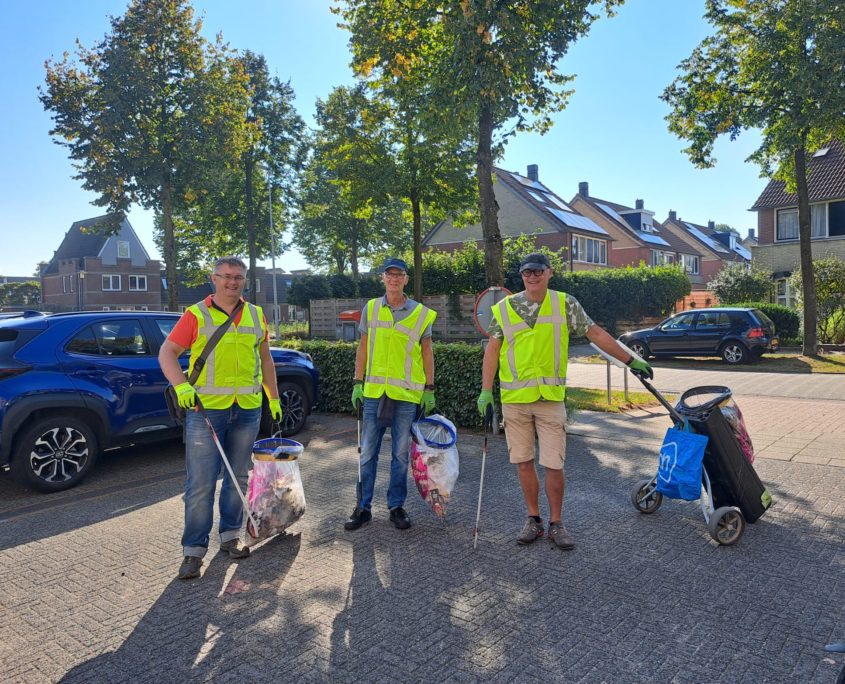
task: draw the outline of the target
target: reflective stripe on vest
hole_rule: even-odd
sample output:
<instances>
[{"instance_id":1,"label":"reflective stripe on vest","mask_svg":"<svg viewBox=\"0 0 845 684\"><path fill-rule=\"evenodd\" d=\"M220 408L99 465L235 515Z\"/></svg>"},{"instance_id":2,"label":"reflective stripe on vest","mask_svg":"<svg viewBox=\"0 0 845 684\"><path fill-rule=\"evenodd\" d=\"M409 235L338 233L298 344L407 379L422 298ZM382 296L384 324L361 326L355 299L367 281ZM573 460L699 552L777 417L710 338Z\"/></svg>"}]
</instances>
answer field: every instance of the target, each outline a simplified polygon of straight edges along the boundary
<instances>
[{"instance_id":1,"label":"reflective stripe on vest","mask_svg":"<svg viewBox=\"0 0 845 684\"><path fill-rule=\"evenodd\" d=\"M391 399L417 403L421 400L425 382L425 376L420 345L422 332L437 319L435 312L420 304L403 320L395 323L390 308L383 305L383 297L368 301L367 310L368 322L367 359L365 376L364 395L369 398L377 398L386 392Z\"/></svg>"},{"instance_id":2,"label":"reflective stripe on vest","mask_svg":"<svg viewBox=\"0 0 845 684\"><path fill-rule=\"evenodd\" d=\"M262 405L262 385L261 362L259 348L266 334L263 324L260 308L250 303L246 303L241 314L241 320L237 326L232 323L209 355L194 387L207 409L226 409L236 401L244 408L256 408ZM198 358L208 340L228 317L225 313L207 306L203 300L188 309L198 318L198 336L191 348L192 368L194 359Z\"/></svg>"},{"instance_id":3,"label":"reflective stripe on vest","mask_svg":"<svg viewBox=\"0 0 845 684\"><path fill-rule=\"evenodd\" d=\"M565 294L550 289L541 305L537 320L533 329L514 311L507 298L494 305L493 313L503 332L504 337L500 351L499 366L499 378L503 403L530 403L541 398L553 401L564 401L565 395L568 343L568 329L565 312Z\"/></svg>"}]
</instances>

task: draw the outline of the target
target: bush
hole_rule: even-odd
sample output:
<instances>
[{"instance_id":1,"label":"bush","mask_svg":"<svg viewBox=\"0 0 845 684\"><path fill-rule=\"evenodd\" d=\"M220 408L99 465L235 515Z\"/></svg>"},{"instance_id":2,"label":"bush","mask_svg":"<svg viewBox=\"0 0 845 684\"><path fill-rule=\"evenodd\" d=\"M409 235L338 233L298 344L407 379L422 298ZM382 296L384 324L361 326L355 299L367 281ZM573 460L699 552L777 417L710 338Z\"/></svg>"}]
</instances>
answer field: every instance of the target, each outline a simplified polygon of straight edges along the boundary
<instances>
[{"instance_id":1,"label":"bush","mask_svg":"<svg viewBox=\"0 0 845 684\"><path fill-rule=\"evenodd\" d=\"M786 306L764 302L749 302L732 305L732 306L754 308L759 309L771 319L781 340L799 337L800 319L799 314L794 310Z\"/></svg>"},{"instance_id":2,"label":"bush","mask_svg":"<svg viewBox=\"0 0 845 684\"><path fill-rule=\"evenodd\" d=\"M707 288L714 293L721 303L726 306L745 301L756 301L767 299L772 289L772 274L757 268L748 269L744 263L727 263L708 283Z\"/></svg>"}]
</instances>

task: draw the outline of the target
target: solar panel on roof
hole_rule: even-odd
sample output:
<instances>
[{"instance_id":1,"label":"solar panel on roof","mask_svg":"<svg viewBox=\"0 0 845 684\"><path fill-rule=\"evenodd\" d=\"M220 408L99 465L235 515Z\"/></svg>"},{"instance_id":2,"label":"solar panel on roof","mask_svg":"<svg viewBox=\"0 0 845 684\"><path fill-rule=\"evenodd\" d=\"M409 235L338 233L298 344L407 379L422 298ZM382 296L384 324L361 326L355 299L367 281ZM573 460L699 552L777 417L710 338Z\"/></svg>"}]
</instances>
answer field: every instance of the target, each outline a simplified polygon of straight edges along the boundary
<instances>
[{"instance_id":1,"label":"solar panel on roof","mask_svg":"<svg viewBox=\"0 0 845 684\"><path fill-rule=\"evenodd\" d=\"M729 253L728 250L716 241L707 236L688 222L685 223L691 233L716 252Z\"/></svg>"},{"instance_id":2,"label":"solar panel on roof","mask_svg":"<svg viewBox=\"0 0 845 684\"><path fill-rule=\"evenodd\" d=\"M637 234L640 238L649 243L654 244L669 246L669 243L659 236L641 231Z\"/></svg>"},{"instance_id":3,"label":"solar panel on roof","mask_svg":"<svg viewBox=\"0 0 845 684\"><path fill-rule=\"evenodd\" d=\"M623 224L627 226L628 225L624 218L615 210L607 205L602 203L596 203L599 208L606 213Z\"/></svg>"},{"instance_id":4,"label":"solar panel on roof","mask_svg":"<svg viewBox=\"0 0 845 684\"><path fill-rule=\"evenodd\" d=\"M542 196L538 193L528 190L530 191L527 191L529 195L539 202L545 204L545 200L543 196Z\"/></svg>"},{"instance_id":5,"label":"solar panel on roof","mask_svg":"<svg viewBox=\"0 0 845 684\"><path fill-rule=\"evenodd\" d=\"M558 209L547 207L548 211L551 213L566 225L570 227L576 228L603 235L608 235L608 233L589 218L576 214L562 211Z\"/></svg>"},{"instance_id":6,"label":"solar panel on roof","mask_svg":"<svg viewBox=\"0 0 845 684\"><path fill-rule=\"evenodd\" d=\"M749 250L743 246L738 244L734 246L734 251L742 257L748 260L752 260L752 256Z\"/></svg>"},{"instance_id":7,"label":"solar panel on roof","mask_svg":"<svg viewBox=\"0 0 845 684\"><path fill-rule=\"evenodd\" d=\"M572 212L574 210L570 206L556 196L551 194L546 195L547 199L551 201L563 210Z\"/></svg>"}]
</instances>

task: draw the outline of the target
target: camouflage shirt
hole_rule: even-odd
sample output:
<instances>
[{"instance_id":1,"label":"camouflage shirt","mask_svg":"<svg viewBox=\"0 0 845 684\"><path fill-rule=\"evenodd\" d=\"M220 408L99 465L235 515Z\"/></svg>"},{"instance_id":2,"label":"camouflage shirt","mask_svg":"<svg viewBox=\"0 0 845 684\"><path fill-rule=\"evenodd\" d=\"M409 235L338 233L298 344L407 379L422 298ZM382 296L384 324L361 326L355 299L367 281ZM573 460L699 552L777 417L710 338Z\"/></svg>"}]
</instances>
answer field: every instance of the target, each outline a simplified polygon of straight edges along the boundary
<instances>
[{"instance_id":1,"label":"camouflage shirt","mask_svg":"<svg viewBox=\"0 0 845 684\"><path fill-rule=\"evenodd\" d=\"M570 295L566 295L566 308L567 324L570 337L584 337L587 331L594 323L578 301ZM510 303L516 314L526 322L529 327L533 328L537 320L541 303L529 301L526 297L524 292L520 292L508 297ZM493 316L487 330L491 338L504 339L502 328Z\"/></svg>"}]
</instances>

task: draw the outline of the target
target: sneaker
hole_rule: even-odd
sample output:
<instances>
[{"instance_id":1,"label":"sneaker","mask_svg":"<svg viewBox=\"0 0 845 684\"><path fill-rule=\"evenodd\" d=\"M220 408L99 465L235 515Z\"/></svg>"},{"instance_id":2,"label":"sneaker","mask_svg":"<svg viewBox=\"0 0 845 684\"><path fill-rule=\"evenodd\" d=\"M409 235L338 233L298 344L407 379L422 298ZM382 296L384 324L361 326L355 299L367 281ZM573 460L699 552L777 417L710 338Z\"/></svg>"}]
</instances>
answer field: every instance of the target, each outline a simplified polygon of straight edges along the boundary
<instances>
[{"instance_id":1,"label":"sneaker","mask_svg":"<svg viewBox=\"0 0 845 684\"><path fill-rule=\"evenodd\" d=\"M250 549L242 544L238 539L233 539L220 544L219 553L227 553L230 558L235 559L247 558L250 554Z\"/></svg>"},{"instance_id":2,"label":"sneaker","mask_svg":"<svg viewBox=\"0 0 845 684\"><path fill-rule=\"evenodd\" d=\"M200 576L200 568L203 563L202 559L198 557L186 556L181 564L178 572L177 579L184 580L195 578Z\"/></svg>"},{"instance_id":3,"label":"sneaker","mask_svg":"<svg viewBox=\"0 0 845 684\"><path fill-rule=\"evenodd\" d=\"M544 534L544 527L542 521L536 522L533 518L529 516L521 532L517 538L517 544L526 545L533 542Z\"/></svg>"},{"instance_id":4,"label":"sneaker","mask_svg":"<svg viewBox=\"0 0 845 684\"><path fill-rule=\"evenodd\" d=\"M407 529L411 526L411 522L407 513L403 507L399 506L390 510L390 519L396 528L402 530Z\"/></svg>"},{"instance_id":5,"label":"sneaker","mask_svg":"<svg viewBox=\"0 0 845 684\"><path fill-rule=\"evenodd\" d=\"M550 523L548 534L551 543L561 550L571 550L575 548L575 544L570 536L567 532L562 522L556 522Z\"/></svg>"},{"instance_id":6,"label":"sneaker","mask_svg":"<svg viewBox=\"0 0 845 684\"><path fill-rule=\"evenodd\" d=\"M366 509L361 509L356 506L351 515L344 525L345 530L351 531L358 529L371 521L372 517L371 511Z\"/></svg>"}]
</instances>

